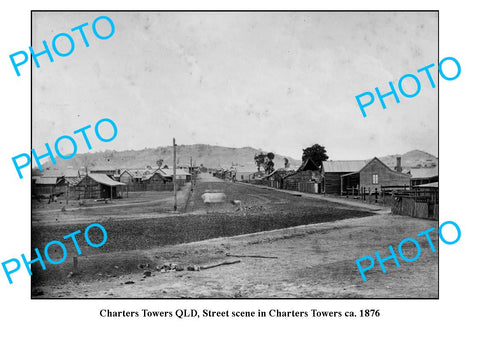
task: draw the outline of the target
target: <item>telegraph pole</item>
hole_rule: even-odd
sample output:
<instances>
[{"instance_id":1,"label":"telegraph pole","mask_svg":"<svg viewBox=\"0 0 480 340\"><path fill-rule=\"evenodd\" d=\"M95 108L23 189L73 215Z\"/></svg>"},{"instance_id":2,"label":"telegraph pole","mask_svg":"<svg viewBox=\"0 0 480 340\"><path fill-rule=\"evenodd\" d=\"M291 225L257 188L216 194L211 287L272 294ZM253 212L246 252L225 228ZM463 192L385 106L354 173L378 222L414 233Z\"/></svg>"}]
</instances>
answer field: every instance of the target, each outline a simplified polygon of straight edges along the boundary
<instances>
[{"instance_id":1,"label":"telegraph pole","mask_svg":"<svg viewBox=\"0 0 480 340\"><path fill-rule=\"evenodd\" d=\"M194 172L195 174L193 167L193 163L192 156L190 156L190 169L189 171L191 175L191 182L190 184L191 188L191 192L193 192L194 180Z\"/></svg>"},{"instance_id":2,"label":"telegraph pole","mask_svg":"<svg viewBox=\"0 0 480 340\"><path fill-rule=\"evenodd\" d=\"M174 211L177 211L177 191L176 172L176 147L175 138L173 138L173 176L174 194Z\"/></svg>"}]
</instances>

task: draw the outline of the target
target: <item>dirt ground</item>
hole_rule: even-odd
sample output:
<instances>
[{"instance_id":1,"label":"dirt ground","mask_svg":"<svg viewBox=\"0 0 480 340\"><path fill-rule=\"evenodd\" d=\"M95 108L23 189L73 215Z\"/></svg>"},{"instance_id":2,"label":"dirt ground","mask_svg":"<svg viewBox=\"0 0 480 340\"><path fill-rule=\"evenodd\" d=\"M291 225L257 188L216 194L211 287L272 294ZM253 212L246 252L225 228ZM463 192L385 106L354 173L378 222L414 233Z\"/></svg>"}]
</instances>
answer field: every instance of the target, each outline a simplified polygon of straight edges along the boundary
<instances>
[{"instance_id":1,"label":"dirt ground","mask_svg":"<svg viewBox=\"0 0 480 340\"><path fill-rule=\"evenodd\" d=\"M356 259L369 255L374 256L375 250L386 257L390 243L396 249L400 241L407 237L415 238L417 233L436 226L436 222L392 215L377 215L368 217L351 219L226 238L220 238L141 251L120 252L109 256L117 256L120 264L125 257L136 258L139 265L149 266L145 269L137 268L131 273L123 275L105 274L104 268L98 268L97 278L84 283L73 276L69 282L59 285L52 284L39 287L43 294L37 298L259 298L438 298L438 252L432 253L426 240L420 242L422 251L420 258L416 262L407 263L400 259L400 268L391 260L385 263L388 272L383 274L378 264L366 273L367 281L362 280L355 263ZM242 262L198 271L175 271L162 273L154 268L165 263L173 263L183 267L195 265L212 265L236 259ZM94 255L85 260L80 258L80 269L85 261L96 262L101 255ZM277 258L234 257L227 255L257 255ZM405 255L412 257L411 249L404 248ZM144 278L145 270L151 271L152 276ZM438 239L432 235L433 243L438 247Z\"/></svg>"},{"instance_id":2,"label":"dirt ground","mask_svg":"<svg viewBox=\"0 0 480 340\"><path fill-rule=\"evenodd\" d=\"M115 216L115 209L103 215L105 226L109 232L109 241L102 248L90 249L80 241L80 247L87 250L78 258L78 270L74 274L71 255L63 264L55 266L48 264L46 272L33 267L32 285L34 298L287 298L438 298L438 252L432 253L425 238L421 241L415 234L435 226L438 222L391 215L387 209L352 202L347 206L337 199L305 194L300 197L294 193L229 183L208 177L198 181L192 196L185 200L186 213L175 215L157 212L155 216L144 217L142 204L133 205L133 211L122 206L123 214ZM388 257L388 244L398 248L399 241L407 237L418 238L422 248L421 257L416 262L407 263L400 259L401 266L397 268L392 260L386 262L387 273L383 274L377 263L374 268L366 273L368 281L363 282L354 260L378 252ZM32 226L32 244L41 245L66 234L79 217L89 216L80 208L73 216L58 215L64 219L53 222L51 218ZM201 198L203 192L225 192L227 200L224 204L205 205ZM185 270L189 266L208 266L239 259L239 263L196 271ZM173 263L184 271L158 271L163 265ZM404 246L404 253L412 258L415 250ZM230 203L240 199L241 205ZM435 245L439 240L432 235Z\"/></svg>"},{"instance_id":3,"label":"dirt ground","mask_svg":"<svg viewBox=\"0 0 480 340\"><path fill-rule=\"evenodd\" d=\"M167 191L150 191L148 192L130 192L127 199L127 197L121 199L102 201L97 201L92 199L84 200L85 204L81 206L78 200L70 200L68 204L61 200L47 204L47 200L32 200L32 226L43 225L61 225L86 222L98 221L110 218L116 218L120 217L123 219L156 217L160 214L168 214L173 212L173 192ZM187 203L190 197L190 191L191 185L189 183L179 189L177 196L177 205L179 211L185 211ZM65 207L65 211L61 210Z\"/></svg>"}]
</instances>

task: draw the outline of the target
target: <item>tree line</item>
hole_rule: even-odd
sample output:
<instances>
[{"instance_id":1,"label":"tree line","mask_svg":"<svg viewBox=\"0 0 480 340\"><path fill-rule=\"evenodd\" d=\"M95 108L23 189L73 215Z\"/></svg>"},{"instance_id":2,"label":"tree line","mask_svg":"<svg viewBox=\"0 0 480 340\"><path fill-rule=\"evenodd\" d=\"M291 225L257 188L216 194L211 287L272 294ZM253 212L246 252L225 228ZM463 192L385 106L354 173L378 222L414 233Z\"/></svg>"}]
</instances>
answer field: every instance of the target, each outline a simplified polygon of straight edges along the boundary
<instances>
[{"instance_id":1,"label":"tree line","mask_svg":"<svg viewBox=\"0 0 480 340\"><path fill-rule=\"evenodd\" d=\"M323 145L315 144L310 147L303 149L302 158L302 163L309 159L311 159L316 165L320 167L323 161L329 160L328 159L327 151ZM275 156L273 152L261 152L255 154L254 159L255 163L259 172L262 167L266 174L272 173L275 169L275 164L274 162ZM284 168L287 169L291 166L288 158L284 158Z\"/></svg>"}]
</instances>

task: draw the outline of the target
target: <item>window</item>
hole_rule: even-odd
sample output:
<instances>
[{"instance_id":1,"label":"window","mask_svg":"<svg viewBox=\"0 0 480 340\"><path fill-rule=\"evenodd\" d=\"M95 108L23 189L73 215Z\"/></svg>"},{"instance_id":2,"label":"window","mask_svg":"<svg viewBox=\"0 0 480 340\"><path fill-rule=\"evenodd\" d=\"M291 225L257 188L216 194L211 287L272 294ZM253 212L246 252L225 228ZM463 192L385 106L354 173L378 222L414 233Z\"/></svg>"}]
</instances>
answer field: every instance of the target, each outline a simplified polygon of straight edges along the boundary
<instances>
[{"instance_id":1,"label":"window","mask_svg":"<svg viewBox=\"0 0 480 340\"><path fill-rule=\"evenodd\" d=\"M378 184L378 174L373 174L372 177L372 183L374 184Z\"/></svg>"}]
</instances>

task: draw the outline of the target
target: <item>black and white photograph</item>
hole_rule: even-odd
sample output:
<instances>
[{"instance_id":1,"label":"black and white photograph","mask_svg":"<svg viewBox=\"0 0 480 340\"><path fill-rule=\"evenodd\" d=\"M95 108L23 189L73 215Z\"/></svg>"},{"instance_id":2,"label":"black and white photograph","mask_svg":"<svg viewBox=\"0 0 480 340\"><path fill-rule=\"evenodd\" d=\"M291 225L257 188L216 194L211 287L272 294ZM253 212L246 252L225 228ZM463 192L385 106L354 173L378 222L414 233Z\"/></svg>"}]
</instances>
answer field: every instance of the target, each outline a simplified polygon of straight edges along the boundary
<instances>
[{"instance_id":1,"label":"black and white photograph","mask_svg":"<svg viewBox=\"0 0 480 340\"><path fill-rule=\"evenodd\" d=\"M421 233L439 225L438 99L439 19L436 11L32 11L32 48L41 52L44 40L50 49L32 60L32 145L31 228L32 260L38 247L46 264L32 262L31 299L149 298L158 299L438 299L438 234ZM424 67L435 64L430 75Z\"/></svg>"}]
</instances>

